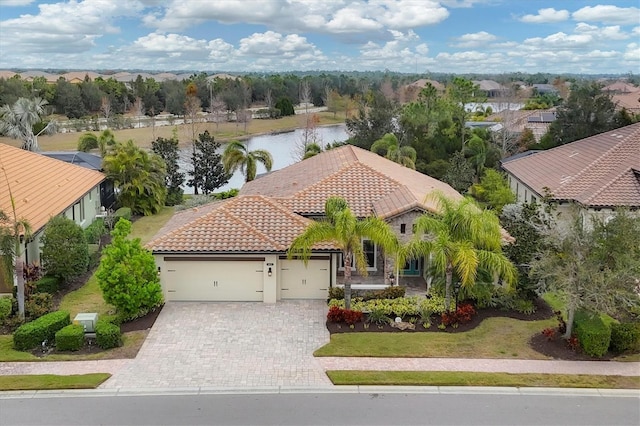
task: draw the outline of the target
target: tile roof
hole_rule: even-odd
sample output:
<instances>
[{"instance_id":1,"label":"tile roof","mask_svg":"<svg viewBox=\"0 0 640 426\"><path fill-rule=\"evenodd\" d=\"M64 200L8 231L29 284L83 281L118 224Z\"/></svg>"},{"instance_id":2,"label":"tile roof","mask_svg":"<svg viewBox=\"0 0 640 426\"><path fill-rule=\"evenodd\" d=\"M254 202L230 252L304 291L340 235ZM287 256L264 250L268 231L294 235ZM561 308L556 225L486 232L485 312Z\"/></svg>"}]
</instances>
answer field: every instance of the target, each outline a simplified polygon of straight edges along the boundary
<instances>
[{"instance_id":1,"label":"tile roof","mask_svg":"<svg viewBox=\"0 0 640 426\"><path fill-rule=\"evenodd\" d=\"M434 200L426 200L427 196L437 190L454 199L462 199L461 195L447 184L411 169L407 168L369 151L351 145L347 145L330 150L247 183L241 188L240 195L256 194L276 199L294 212L305 216L323 215L325 200L331 196L339 196L345 198L355 215L362 217L374 215L383 218L388 218L413 208L435 211L436 207Z\"/></svg>"},{"instance_id":2,"label":"tile roof","mask_svg":"<svg viewBox=\"0 0 640 426\"><path fill-rule=\"evenodd\" d=\"M623 206L640 207L640 122L632 125L597 135L521 158L516 159L503 163L503 168L539 194L544 194L544 187L548 188L555 199L576 201L586 206L601 207Z\"/></svg>"},{"instance_id":3,"label":"tile roof","mask_svg":"<svg viewBox=\"0 0 640 426\"><path fill-rule=\"evenodd\" d=\"M275 201L259 195L247 195L216 202L176 213L170 220L146 246L155 252L208 253L260 253L285 252L296 237L303 232L311 220L293 213ZM336 250L329 244L318 244L313 250Z\"/></svg>"},{"instance_id":4,"label":"tile roof","mask_svg":"<svg viewBox=\"0 0 640 426\"><path fill-rule=\"evenodd\" d=\"M0 144L0 209L9 215L11 211L11 203L7 181L8 179L15 203L17 216L28 220L34 233L42 228L52 216L60 214L82 197L86 193L105 179L105 174L44 156L40 154L27 151L4 144Z\"/></svg>"}]
</instances>

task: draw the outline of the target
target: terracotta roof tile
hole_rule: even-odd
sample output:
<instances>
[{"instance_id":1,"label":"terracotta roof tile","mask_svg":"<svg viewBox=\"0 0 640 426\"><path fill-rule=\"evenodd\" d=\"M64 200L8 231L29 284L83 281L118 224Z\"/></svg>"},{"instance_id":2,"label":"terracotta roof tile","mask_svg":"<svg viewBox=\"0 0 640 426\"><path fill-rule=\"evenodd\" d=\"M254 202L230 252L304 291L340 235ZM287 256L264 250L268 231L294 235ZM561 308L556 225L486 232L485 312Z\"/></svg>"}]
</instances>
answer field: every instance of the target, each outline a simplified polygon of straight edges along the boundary
<instances>
[{"instance_id":1,"label":"terracotta roof tile","mask_svg":"<svg viewBox=\"0 0 640 426\"><path fill-rule=\"evenodd\" d=\"M587 206L619 206L640 207L640 184L637 178L640 167L640 122L632 125L597 135L551 149L503 163L503 168L542 196L545 187L549 189L554 198L562 200L573 200Z\"/></svg>"},{"instance_id":2,"label":"terracotta roof tile","mask_svg":"<svg viewBox=\"0 0 640 426\"><path fill-rule=\"evenodd\" d=\"M295 237L304 231L311 221L293 213L273 200L257 195L237 197L177 213L147 246L155 252L211 253L216 252L232 253L249 252L285 252ZM317 250L336 250L329 244L320 244L313 248Z\"/></svg>"},{"instance_id":3,"label":"terracotta roof tile","mask_svg":"<svg viewBox=\"0 0 640 426\"><path fill-rule=\"evenodd\" d=\"M9 215L11 211L11 203L7 179L16 204L16 211L18 218L25 218L30 224L34 233L44 226L50 218L63 212L77 201L90 190L105 179L105 175L99 172L27 151L4 144L0 144L0 209Z\"/></svg>"}]
</instances>

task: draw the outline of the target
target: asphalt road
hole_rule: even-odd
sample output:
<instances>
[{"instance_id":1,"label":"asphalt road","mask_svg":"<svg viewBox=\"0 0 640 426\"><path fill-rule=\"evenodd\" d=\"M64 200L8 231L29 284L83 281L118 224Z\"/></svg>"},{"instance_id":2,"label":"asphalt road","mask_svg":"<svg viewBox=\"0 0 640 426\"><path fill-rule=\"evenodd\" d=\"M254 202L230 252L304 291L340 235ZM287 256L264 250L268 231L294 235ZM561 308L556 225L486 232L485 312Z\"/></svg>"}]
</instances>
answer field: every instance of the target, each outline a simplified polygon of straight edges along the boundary
<instances>
[{"instance_id":1,"label":"asphalt road","mask_svg":"<svg viewBox=\"0 0 640 426\"><path fill-rule=\"evenodd\" d=\"M42 394L26 397L0 397L0 425L341 425L461 425L640 425L640 398L631 396L601 396L569 395L553 392L543 395L501 394L499 390L492 394L472 393L307 393L172 395L146 395L91 396L88 392L81 396L59 396Z\"/></svg>"}]
</instances>

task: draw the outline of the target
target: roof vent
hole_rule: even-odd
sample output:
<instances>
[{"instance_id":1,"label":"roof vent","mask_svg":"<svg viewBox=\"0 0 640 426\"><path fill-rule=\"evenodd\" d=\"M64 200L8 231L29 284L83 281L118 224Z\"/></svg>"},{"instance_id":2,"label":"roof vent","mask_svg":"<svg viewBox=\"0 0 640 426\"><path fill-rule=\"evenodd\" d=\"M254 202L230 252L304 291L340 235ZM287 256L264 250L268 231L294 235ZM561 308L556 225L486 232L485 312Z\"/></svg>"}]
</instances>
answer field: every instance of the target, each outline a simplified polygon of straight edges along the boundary
<instances>
[{"instance_id":1,"label":"roof vent","mask_svg":"<svg viewBox=\"0 0 640 426\"><path fill-rule=\"evenodd\" d=\"M571 177L570 175L563 175L560 180L560 183L563 184L568 181Z\"/></svg>"},{"instance_id":2,"label":"roof vent","mask_svg":"<svg viewBox=\"0 0 640 426\"><path fill-rule=\"evenodd\" d=\"M571 158L576 156L580 154L578 153L580 152L574 151L568 156Z\"/></svg>"}]
</instances>

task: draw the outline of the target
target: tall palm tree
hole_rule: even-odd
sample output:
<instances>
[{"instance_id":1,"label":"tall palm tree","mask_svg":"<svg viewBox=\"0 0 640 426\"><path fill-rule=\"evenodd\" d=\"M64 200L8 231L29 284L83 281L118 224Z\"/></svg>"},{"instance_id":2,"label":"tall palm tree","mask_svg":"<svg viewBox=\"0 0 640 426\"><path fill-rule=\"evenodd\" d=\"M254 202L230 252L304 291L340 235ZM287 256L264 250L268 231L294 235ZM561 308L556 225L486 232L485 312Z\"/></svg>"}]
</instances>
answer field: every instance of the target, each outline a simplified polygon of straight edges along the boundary
<instances>
[{"instance_id":1,"label":"tall palm tree","mask_svg":"<svg viewBox=\"0 0 640 426\"><path fill-rule=\"evenodd\" d=\"M258 162L262 163L267 171L270 171L273 165L273 159L271 154L265 150L256 150L250 151L246 145L238 141L230 141L226 147L223 154L223 163L226 173L231 174L240 169L245 176L246 182L254 180L256 176Z\"/></svg>"},{"instance_id":2,"label":"tall palm tree","mask_svg":"<svg viewBox=\"0 0 640 426\"><path fill-rule=\"evenodd\" d=\"M44 107L49 103L45 100L37 97L34 99L20 98L15 102L13 106L5 105L0 108L0 134L5 134L14 139L22 140L22 149L30 151L39 151L39 146L36 138L43 133L50 133L55 131L55 123L51 121L41 130L37 134L33 132L35 125L42 122L42 118L45 114Z\"/></svg>"},{"instance_id":3,"label":"tall palm tree","mask_svg":"<svg viewBox=\"0 0 640 426\"><path fill-rule=\"evenodd\" d=\"M410 146L400 146L397 137L391 133L387 133L380 139L374 142L371 147L371 151L384 156L388 159L404 166L415 170L415 163L417 156L415 149Z\"/></svg>"},{"instance_id":4,"label":"tall palm tree","mask_svg":"<svg viewBox=\"0 0 640 426\"><path fill-rule=\"evenodd\" d=\"M463 149L465 155L473 165L476 173L475 180L478 181L484 170L489 148L487 142L477 135L473 135L466 145Z\"/></svg>"},{"instance_id":5,"label":"tall palm tree","mask_svg":"<svg viewBox=\"0 0 640 426\"><path fill-rule=\"evenodd\" d=\"M416 233L411 243L410 251L413 257L423 256L430 257L432 264L437 272L445 275L445 307L450 310L451 294L451 287L454 275L458 278L462 286L469 287L474 286L479 269L485 270L511 284L515 282L516 268L503 253L501 248L502 236L499 221L494 212L480 209L472 199L465 198L460 201L452 201L439 192L430 197L436 200L439 213L435 215L426 214L416 219Z\"/></svg>"},{"instance_id":6,"label":"tall palm tree","mask_svg":"<svg viewBox=\"0 0 640 426\"><path fill-rule=\"evenodd\" d=\"M345 308L350 310L351 294L351 266L353 261L358 272L364 276L367 276L367 263L362 244L362 238L369 239L388 253L396 253L398 242L395 234L387 223L376 217L370 217L363 219L357 218L348 207L347 202L339 197L329 197L325 203L325 219L313 222L292 243L288 253L288 258L299 257L306 261L310 258L313 246L322 242L331 242L342 251L344 263L345 295Z\"/></svg>"},{"instance_id":7,"label":"tall palm tree","mask_svg":"<svg viewBox=\"0 0 640 426\"><path fill-rule=\"evenodd\" d=\"M101 157L105 157L108 153L109 149L116 144L115 135L111 130L105 129L98 136L91 132L84 133L78 140L78 151L87 152L92 149L99 149Z\"/></svg>"}]
</instances>

